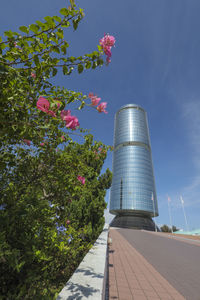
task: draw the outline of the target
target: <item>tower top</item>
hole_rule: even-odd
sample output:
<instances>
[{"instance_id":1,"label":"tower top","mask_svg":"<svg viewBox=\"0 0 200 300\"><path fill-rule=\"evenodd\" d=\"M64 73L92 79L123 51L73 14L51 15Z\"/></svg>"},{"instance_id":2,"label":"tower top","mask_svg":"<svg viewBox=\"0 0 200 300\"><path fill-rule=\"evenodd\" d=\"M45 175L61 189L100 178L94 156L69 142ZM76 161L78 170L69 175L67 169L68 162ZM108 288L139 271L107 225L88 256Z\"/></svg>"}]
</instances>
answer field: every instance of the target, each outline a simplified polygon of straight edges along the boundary
<instances>
[{"instance_id":1,"label":"tower top","mask_svg":"<svg viewBox=\"0 0 200 300\"><path fill-rule=\"evenodd\" d=\"M142 107L137 104L127 104L123 106L117 111L117 115L121 110L133 108L134 109L142 110L144 113L145 111Z\"/></svg>"}]
</instances>

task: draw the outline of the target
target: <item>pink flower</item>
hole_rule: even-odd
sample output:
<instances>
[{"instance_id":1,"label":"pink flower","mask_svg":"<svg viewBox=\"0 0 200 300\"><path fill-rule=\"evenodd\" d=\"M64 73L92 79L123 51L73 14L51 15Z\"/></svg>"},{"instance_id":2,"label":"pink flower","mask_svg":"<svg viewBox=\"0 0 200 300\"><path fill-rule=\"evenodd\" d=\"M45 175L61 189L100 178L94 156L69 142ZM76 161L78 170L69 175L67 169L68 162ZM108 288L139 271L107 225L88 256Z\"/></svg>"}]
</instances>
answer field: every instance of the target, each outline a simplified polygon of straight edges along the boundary
<instances>
[{"instance_id":1,"label":"pink flower","mask_svg":"<svg viewBox=\"0 0 200 300\"><path fill-rule=\"evenodd\" d=\"M70 220L67 220L66 223L68 226L70 224Z\"/></svg>"},{"instance_id":2,"label":"pink flower","mask_svg":"<svg viewBox=\"0 0 200 300\"><path fill-rule=\"evenodd\" d=\"M102 45L102 48L106 47L110 47L114 46L115 42L115 38L112 36L108 34L106 34L101 40L100 38L100 42L99 40L101 47Z\"/></svg>"},{"instance_id":3,"label":"pink flower","mask_svg":"<svg viewBox=\"0 0 200 300\"><path fill-rule=\"evenodd\" d=\"M56 117L56 115L54 111L50 110L47 112L47 113L53 117Z\"/></svg>"},{"instance_id":4,"label":"pink flower","mask_svg":"<svg viewBox=\"0 0 200 300\"><path fill-rule=\"evenodd\" d=\"M110 59L110 58L112 54L111 53L111 49L113 45L114 47L115 42L115 38L112 36L108 34L106 35L104 35L104 36L99 42L104 52L107 57L106 60L108 64L109 64L111 60Z\"/></svg>"},{"instance_id":5,"label":"pink flower","mask_svg":"<svg viewBox=\"0 0 200 300\"><path fill-rule=\"evenodd\" d=\"M78 127L79 125L78 119L74 116L69 115L67 116L66 116L63 118L66 123L66 127L72 129L76 129L77 125Z\"/></svg>"},{"instance_id":6,"label":"pink flower","mask_svg":"<svg viewBox=\"0 0 200 300\"><path fill-rule=\"evenodd\" d=\"M111 60L108 56L106 59L107 64L108 64L112 61Z\"/></svg>"},{"instance_id":7,"label":"pink flower","mask_svg":"<svg viewBox=\"0 0 200 300\"><path fill-rule=\"evenodd\" d=\"M65 138L62 134L61 138L64 142Z\"/></svg>"},{"instance_id":8,"label":"pink flower","mask_svg":"<svg viewBox=\"0 0 200 300\"><path fill-rule=\"evenodd\" d=\"M91 91L88 96L90 98L94 96L94 95Z\"/></svg>"},{"instance_id":9,"label":"pink flower","mask_svg":"<svg viewBox=\"0 0 200 300\"><path fill-rule=\"evenodd\" d=\"M57 104L57 109L61 108L60 107L60 103L59 102L55 103Z\"/></svg>"},{"instance_id":10,"label":"pink flower","mask_svg":"<svg viewBox=\"0 0 200 300\"><path fill-rule=\"evenodd\" d=\"M40 142L40 146L44 146L46 144L42 142L41 144Z\"/></svg>"},{"instance_id":11,"label":"pink flower","mask_svg":"<svg viewBox=\"0 0 200 300\"><path fill-rule=\"evenodd\" d=\"M52 117L56 117L56 113L54 111L50 110L49 109L50 105L49 101L45 98L40 96L37 102L37 108L42 111L52 116Z\"/></svg>"},{"instance_id":12,"label":"pink flower","mask_svg":"<svg viewBox=\"0 0 200 300\"><path fill-rule=\"evenodd\" d=\"M66 126L66 127L72 129L77 129L75 128L80 125L79 124L77 117L73 116L71 116L71 111L69 110L62 110L61 113L61 117L64 122L65 120Z\"/></svg>"},{"instance_id":13,"label":"pink flower","mask_svg":"<svg viewBox=\"0 0 200 300\"><path fill-rule=\"evenodd\" d=\"M46 113L48 113L49 108L50 106L49 101L45 98L40 96L37 102L37 108L42 111Z\"/></svg>"},{"instance_id":14,"label":"pink flower","mask_svg":"<svg viewBox=\"0 0 200 300\"><path fill-rule=\"evenodd\" d=\"M100 103L101 98L97 98L97 96L95 95L92 94L94 93L89 93L88 97L91 99L92 104L90 105L94 106L98 105L99 101Z\"/></svg>"},{"instance_id":15,"label":"pink flower","mask_svg":"<svg viewBox=\"0 0 200 300\"><path fill-rule=\"evenodd\" d=\"M85 183L85 177L83 177L79 175L78 174L77 178L84 186Z\"/></svg>"},{"instance_id":16,"label":"pink flower","mask_svg":"<svg viewBox=\"0 0 200 300\"><path fill-rule=\"evenodd\" d=\"M100 114L102 112L107 113L107 111L105 109L107 105L107 103L106 102L102 102L102 103L98 105L97 109Z\"/></svg>"},{"instance_id":17,"label":"pink flower","mask_svg":"<svg viewBox=\"0 0 200 300\"><path fill-rule=\"evenodd\" d=\"M23 140L25 144L26 143L29 147L31 143L31 141L30 140L25 139Z\"/></svg>"},{"instance_id":18,"label":"pink flower","mask_svg":"<svg viewBox=\"0 0 200 300\"><path fill-rule=\"evenodd\" d=\"M111 51L111 47L105 47L104 52L105 50L105 53L109 59L112 55Z\"/></svg>"},{"instance_id":19,"label":"pink flower","mask_svg":"<svg viewBox=\"0 0 200 300\"><path fill-rule=\"evenodd\" d=\"M69 110L62 110L60 114L61 116L61 118L63 121L66 116L70 116L71 115L71 111Z\"/></svg>"},{"instance_id":20,"label":"pink flower","mask_svg":"<svg viewBox=\"0 0 200 300\"><path fill-rule=\"evenodd\" d=\"M36 74L33 72L31 72L31 76L32 78L36 78Z\"/></svg>"}]
</instances>

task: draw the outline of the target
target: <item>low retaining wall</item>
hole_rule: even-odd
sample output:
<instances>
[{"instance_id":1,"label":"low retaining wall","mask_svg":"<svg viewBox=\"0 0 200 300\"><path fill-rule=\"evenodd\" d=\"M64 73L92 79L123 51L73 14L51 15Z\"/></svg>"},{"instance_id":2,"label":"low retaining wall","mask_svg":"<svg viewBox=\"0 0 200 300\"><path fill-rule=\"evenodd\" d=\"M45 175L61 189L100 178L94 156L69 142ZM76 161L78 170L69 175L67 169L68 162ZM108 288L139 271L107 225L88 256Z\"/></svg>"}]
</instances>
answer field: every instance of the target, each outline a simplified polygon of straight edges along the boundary
<instances>
[{"instance_id":1,"label":"low retaining wall","mask_svg":"<svg viewBox=\"0 0 200 300\"><path fill-rule=\"evenodd\" d=\"M105 295L105 286L107 271L107 248L108 228L106 224L102 232L92 248L88 252L81 263L67 283L66 285L58 295L57 300L82 300L86 299L91 300L100 300L104 299Z\"/></svg>"}]
</instances>

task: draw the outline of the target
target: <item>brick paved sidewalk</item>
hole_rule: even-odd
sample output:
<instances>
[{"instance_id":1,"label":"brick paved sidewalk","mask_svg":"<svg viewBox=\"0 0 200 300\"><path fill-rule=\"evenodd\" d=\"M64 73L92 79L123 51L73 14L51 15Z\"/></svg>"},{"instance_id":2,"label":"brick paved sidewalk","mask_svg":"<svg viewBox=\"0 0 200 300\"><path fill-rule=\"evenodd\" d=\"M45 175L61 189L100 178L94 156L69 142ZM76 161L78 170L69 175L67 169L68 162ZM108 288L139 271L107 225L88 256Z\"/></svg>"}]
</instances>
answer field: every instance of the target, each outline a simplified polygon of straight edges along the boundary
<instances>
[{"instance_id":1,"label":"brick paved sidewalk","mask_svg":"<svg viewBox=\"0 0 200 300\"><path fill-rule=\"evenodd\" d=\"M126 239L119 233L117 229L111 228L110 229L109 235L112 239L112 245L109 246L109 300L130 300L134 299L139 300L147 299L149 300L166 299L183 300L185 299L175 288L170 285L168 281L161 276L155 269L152 265L150 265L144 257L130 245Z\"/></svg>"}]
</instances>

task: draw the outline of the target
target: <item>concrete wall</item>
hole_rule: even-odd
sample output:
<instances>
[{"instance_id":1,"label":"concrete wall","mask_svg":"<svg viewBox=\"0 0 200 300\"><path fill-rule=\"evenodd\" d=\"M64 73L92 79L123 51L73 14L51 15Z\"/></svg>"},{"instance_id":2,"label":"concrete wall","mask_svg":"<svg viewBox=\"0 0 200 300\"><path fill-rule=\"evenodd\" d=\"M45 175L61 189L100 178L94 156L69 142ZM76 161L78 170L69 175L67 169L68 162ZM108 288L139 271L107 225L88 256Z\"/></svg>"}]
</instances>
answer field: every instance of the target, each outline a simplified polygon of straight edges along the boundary
<instances>
[{"instance_id":1,"label":"concrete wall","mask_svg":"<svg viewBox=\"0 0 200 300\"><path fill-rule=\"evenodd\" d=\"M72 276L66 284L66 285L58 295L57 300L73 300L71 299L82 300L86 299L91 300L100 300L104 299L105 295L105 288L107 269L107 247L108 229L108 225L105 225L104 229L97 240L94 245L86 255L81 263Z\"/></svg>"}]
</instances>

